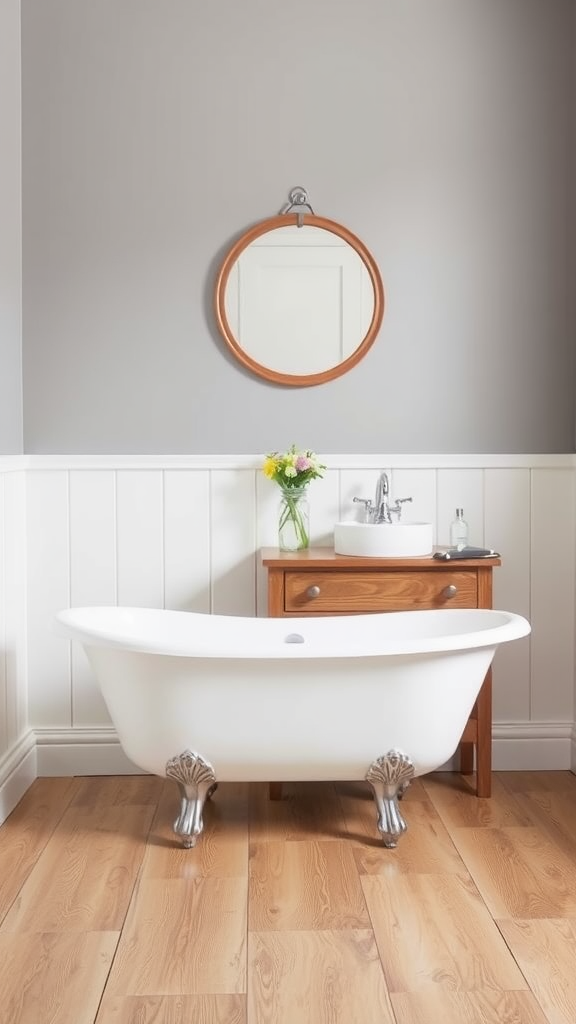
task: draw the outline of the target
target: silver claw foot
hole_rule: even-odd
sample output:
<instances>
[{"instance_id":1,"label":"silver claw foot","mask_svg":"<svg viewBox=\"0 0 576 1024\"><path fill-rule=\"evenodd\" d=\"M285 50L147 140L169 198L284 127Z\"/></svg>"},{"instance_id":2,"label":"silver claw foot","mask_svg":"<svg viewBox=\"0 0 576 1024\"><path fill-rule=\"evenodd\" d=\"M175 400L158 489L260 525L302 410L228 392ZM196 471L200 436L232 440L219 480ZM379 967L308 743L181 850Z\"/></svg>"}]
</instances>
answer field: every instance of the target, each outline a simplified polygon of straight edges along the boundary
<instances>
[{"instance_id":1,"label":"silver claw foot","mask_svg":"<svg viewBox=\"0 0 576 1024\"><path fill-rule=\"evenodd\" d=\"M400 751L392 750L371 763L365 777L372 786L378 809L378 828L383 837L385 848L395 848L400 835L406 831L407 826L400 812L398 802L408 787L415 771L412 761Z\"/></svg>"},{"instance_id":2,"label":"silver claw foot","mask_svg":"<svg viewBox=\"0 0 576 1024\"><path fill-rule=\"evenodd\" d=\"M175 780L179 788L181 800L180 813L174 825L174 832L181 837L184 848L193 848L203 828L202 813L205 801L216 789L216 777L212 765L195 752L187 750L167 762L165 770L166 776Z\"/></svg>"}]
</instances>

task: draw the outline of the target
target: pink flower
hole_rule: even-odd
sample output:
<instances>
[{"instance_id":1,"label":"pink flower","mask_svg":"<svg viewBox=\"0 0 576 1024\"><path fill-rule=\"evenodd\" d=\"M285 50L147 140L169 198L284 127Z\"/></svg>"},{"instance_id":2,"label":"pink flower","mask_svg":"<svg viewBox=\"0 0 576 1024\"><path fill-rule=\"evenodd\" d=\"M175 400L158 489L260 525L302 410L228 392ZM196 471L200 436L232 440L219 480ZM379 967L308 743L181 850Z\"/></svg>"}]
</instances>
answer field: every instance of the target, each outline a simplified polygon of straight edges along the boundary
<instances>
[{"instance_id":1,"label":"pink flower","mask_svg":"<svg viewBox=\"0 0 576 1024\"><path fill-rule=\"evenodd\" d=\"M295 465L297 472L302 472L307 470L311 468L311 462L309 458L303 455L299 455L296 460Z\"/></svg>"}]
</instances>

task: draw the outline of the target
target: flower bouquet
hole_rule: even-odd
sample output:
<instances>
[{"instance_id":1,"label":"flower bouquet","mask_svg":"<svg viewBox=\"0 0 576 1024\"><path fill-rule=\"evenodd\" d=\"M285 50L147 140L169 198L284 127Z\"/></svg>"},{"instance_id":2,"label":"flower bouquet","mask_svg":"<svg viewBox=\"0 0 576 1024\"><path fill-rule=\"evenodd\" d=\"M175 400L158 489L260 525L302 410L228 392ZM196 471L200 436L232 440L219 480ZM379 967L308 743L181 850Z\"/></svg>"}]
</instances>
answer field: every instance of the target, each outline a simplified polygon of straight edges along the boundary
<instances>
[{"instance_id":1,"label":"flower bouquet","mask_svg":"<svg viewBox=\"0 0 576 1024\"><path fill-rule=\"evenodd\" d=\"M297 550L309 547L309 511L306 488L311 480L322 477L326 466L320 463L315 453L310 450L299 450L293 444L285 454L274 452L267 455L264 462L263 471L265 476L279 484L281 491L281 497L278 526L279 536L279 547L283 550Z\"/></svg>"}]
</instances>

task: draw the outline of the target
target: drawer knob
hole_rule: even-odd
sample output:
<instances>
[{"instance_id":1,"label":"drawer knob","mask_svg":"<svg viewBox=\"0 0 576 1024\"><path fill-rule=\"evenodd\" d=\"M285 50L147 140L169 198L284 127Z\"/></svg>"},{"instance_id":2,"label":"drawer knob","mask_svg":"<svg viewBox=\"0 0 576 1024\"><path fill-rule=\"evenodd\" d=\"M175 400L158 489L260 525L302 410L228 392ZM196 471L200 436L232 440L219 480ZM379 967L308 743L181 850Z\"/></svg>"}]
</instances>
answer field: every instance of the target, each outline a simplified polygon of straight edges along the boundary
<instances>
[{"instance_id":1,"label":"drawer knob","mask_svg":"<svg viewBox=\"0 0 576 1024\"><path fill-rule=\"evenodd\" d=\"M308 598L317 598L320 594L320 586L314 585L308 588L306 593Z\"/></svg>"},{"instance_id":2,"label":"drawer knob","mask_svg":"<svg viewBox=\"0 0 576 1024\"><path fill-rule=\"evenodd\" d=\"M449 599L453 597L457 594L457 587L452 584L446 587L443 592L443 596Z\"/></svg>"}]
</instances>

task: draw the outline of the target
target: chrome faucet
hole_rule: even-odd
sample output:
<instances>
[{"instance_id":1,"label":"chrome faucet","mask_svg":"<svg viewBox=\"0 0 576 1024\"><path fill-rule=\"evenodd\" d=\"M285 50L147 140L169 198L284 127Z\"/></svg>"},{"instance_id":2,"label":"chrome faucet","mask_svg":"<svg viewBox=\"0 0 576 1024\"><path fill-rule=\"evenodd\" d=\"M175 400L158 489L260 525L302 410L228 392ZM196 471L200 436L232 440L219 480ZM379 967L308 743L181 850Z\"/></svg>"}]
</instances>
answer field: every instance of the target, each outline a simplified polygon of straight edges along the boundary
<instances>
[{"instance_id":1,"label":"chrome faucet","mask_svg":"<svg viewBox=\"0 0 576 1024\"><path fill-rule=\"evenodd\" d=\"M374 521L378 523L387 522L391 522L391 515L389 505L389 497L390 489L388 476L386 472L382 472L379 477L377 482L375 498L375 517Z\"/></svg>"},{"instance_id":2,"label":"chrome faucet","mask_svg":"<svg viewBox=\"0 0 576 1024\"><path fill-rule=\"evenodd\" d=\"M397 499L390 505L389 496L390 492L389 479L386 472L382 472L379 477L376 488L375 500L354 497L352 502L364 504L365 508L365 522L375 524L391 524L393 515L398 516L397 521L400 521L403 503L412 502L412 497Z\"/></svg>"}]
</instances>

